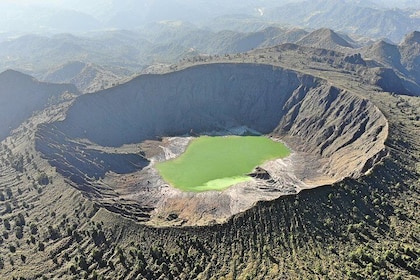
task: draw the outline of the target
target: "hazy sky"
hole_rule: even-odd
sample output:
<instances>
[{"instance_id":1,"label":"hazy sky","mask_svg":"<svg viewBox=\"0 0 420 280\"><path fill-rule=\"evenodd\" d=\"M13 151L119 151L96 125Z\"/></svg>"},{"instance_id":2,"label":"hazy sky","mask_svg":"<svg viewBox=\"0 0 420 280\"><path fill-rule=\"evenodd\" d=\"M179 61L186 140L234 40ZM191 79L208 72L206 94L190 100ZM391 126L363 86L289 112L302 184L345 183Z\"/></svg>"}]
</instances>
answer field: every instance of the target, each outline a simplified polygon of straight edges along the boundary
<instances>
[{"instance_id":1,"label":"hazy sky","mask_svg":"<svg viewBox=\"0 0 420 280\"><path fill-rule=\"evenodd\" d=\"M259 16L263 8L278 7L289 2L298 2L302 0L181 0L0 0L0 33L14 32L35 33L79 32L114 28L127 29L136 28L147 23L165 20L180 20L192 22L198 24L208 21L218 16L229 14L245 14L253 16ZM353 3L360 2L367 5L374 5L374 3L385 4L401 8L410 5L420 7L420 0L324 0L328 1L347 1Z\"/></svg>"},{"instance_id":2,"label":"hazy sky","mask_svg":"<svg viewBox=\"0 0 420 280\"><path fill-rule=\"evenodd\" d=\"M134 28L139 24L161 20L173 20L196 21L209 19L213 17L225 14L238 13L251 14L256 11L256 7L263 6L277 6L294 0L257 0L214 0L210 1L204 0L0 0L0 31L4 32L8 31L49 32L77 31L81 29L92 30L110 27L123 28Z\"/></svg>"}]
</instances>

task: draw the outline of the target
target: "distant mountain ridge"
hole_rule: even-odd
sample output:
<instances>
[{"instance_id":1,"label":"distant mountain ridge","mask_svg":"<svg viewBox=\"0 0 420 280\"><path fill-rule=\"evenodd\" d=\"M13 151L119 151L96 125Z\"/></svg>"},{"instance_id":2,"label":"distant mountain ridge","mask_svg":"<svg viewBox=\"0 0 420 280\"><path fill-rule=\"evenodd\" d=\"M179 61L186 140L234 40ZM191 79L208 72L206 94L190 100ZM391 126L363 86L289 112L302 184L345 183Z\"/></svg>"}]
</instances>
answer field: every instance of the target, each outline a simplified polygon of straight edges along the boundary
<instances>
[{"instance_id":1,"label":"distant mountain ridge","mask_svg":"<svg viewBox=\"0 0 420 280\"><path fill-rule=\"evenodd\" d=\"M415 30L420 30L420 17L414 15L414 11L410 9L405 10L384 8L377 5L363 5L364 2L354 1L326 0L312 0L299 3L292 3L267 11L265 16L269 19L284 23L303 27L316 29L324 27L330 28L334 30L349 33L353 33L374 38L379 38L383 37L388 38L394 42L398 42L402 39L404 35Z\"/></svg>"},{"instance_id":2,"label":"distant mountain ridge","mask_svg":"<svg viewBox=\"0 0 420 280\"><path fill-rule=\"evenodd\" d=\"M416 81L416 83L420 84L420 32L415 31L406 35L400 44L396 45L391 44L384 41L380 41L364 49L363 52L366 57L373 59L383 64L383 66L390 67L411 78Z\"/></svg>"},{"instance_id":3,"label":"distant mountain ridge","mask_svg":"<svg viewBox=\"0 0 420 280\"><path fill-rule=\"evenodd\" d=\"M330 49L335 49L348 48L352 49L354 47L350 43L333 31L332 29L322 28L310 33L296 42L297 44L319 48Z\"/></svg>"},{"instance_id":4,"label":"distant mountain ridge","mask_svg":"<svg viewBox=\"0 0 420 280\"><path fill-rule=\"evenodd\" d=\"M75 61L66 63L49 71L43 76L42 80L55 83L69 83L75 85L81 92L92 92L111 87L132 74L131 72L122 68L107 68L91 63L87 63L79 61Z\"/></svg>"},{"instance_id":5,"label":"distant mountain ridge","mask_svg":"<svg viewBox=\"0 0 420 280\"><path fill-rule=\"evenodd\" d=\"M93 0L89 1L75 0L67 0L43 2L34 0L29 4L23 5L18 1L4 0L0 5L0 32L11 32L20 34L33 33L49 34L54 33L79 33L120 29L133 30L163 21L177 21L190 22L205 29L220 31L228 29L232 31L250 32L259 31L270 25L317 29L325 27L341 32L352 33L367 37L379 38L384 37L396 42L400 41L405 34L420 29L420 4L418 0L406 1L392 1L367 0L359 1L329 0L284 0L280 1L268 0L253 1L249 0L239 1L229 1L151 0L111 0L105 1Z\"/></svg>"},{"instance_id":6,"label":"distant mountain ridge","mask_svg":"<svg viewBox=\"0 0 420 280\"><path fill-rule=\"evenodd\" d=\"M49 37L36 35L28 35L12 40L0 42L0 71L11 68L31 75L40 80L57 83L72 83L82 92L91 92L110 87L121 82L154 64L172 64L184 59L193 59L197 56L221 56L241 53L256 49L289 43L352 54L361 53L364 58L374 60L377 66L391 68L419 84L420 68L419 54L420 50L420 32L416 31L410 33L397 45L385 40L381 40L360 48L365 42L327 28L321 28L310 32L297 28L283 28L271 26L255 32L215 31L199 28L184 22L163 22L148 30L129 31L119 30L89 34L84 36L76 36L68 34L60 34Z\"/></svg>"},{"instance_id":7,"label":"distant mountain ridge","mask_svg":"<svg viewBox=\"0 0 420 280\"><path fill-rule=\"evenodd\" d=\"M59 34L51 36L27 35L11 40L0 42L0 71L11 68L31 75L41 80L56 82L71 82L76 84L81 91L89 91L101 88L101 84L112 84L133 74L154 63L173 63L183 58L199 54L220 55L244 52L257 48L289 42L293 42L307 34L305 30L270 27L260 31L245 33L225 30L217 32L198 28L190 25L176 22L165 22L157 25L152 29L133 31L120 30L94 33L82 36L78 36L67 34ZM94 75L90 78L79 75L84 68L83 64L91 66L88 75ZM74 64L77 60L82 64ZM98 74L92 74L94 64L94 71ZM97 86L90 85L91 81Z\"/></svg>"}]
</instances>

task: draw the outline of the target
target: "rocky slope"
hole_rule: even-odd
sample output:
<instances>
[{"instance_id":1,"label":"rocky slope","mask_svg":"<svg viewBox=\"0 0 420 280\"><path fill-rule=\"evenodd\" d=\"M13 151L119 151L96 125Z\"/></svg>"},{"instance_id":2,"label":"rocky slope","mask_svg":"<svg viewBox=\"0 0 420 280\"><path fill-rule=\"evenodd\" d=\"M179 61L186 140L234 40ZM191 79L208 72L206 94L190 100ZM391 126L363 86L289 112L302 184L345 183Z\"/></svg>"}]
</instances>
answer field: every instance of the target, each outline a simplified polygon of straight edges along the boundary
<instances>
[{"instance_id":1,"label":"rocky slope","mask_svg":"<svg viewBox=\"0 0 420 280\"><path fill-rule=\"evenodd\" d=\"M398 76L414 81L418 85L420 82L420 32L416 31L406 35L400 44L396 45L382 41L380 41L370 46L363 48L362 52L365 58L374 60L380 63L382 67L387 67L395 70ZM412 88L414 85L411 85Z\"/></svg>"},{"instance_id":2,"label":"rocky slope","mask_svg":"<svg viewBox=\"0 0 420 280\"><path fill-rule=\"evenodd\" d=\"M0 140L2 140L9 135L12 130L16 128L24 121L37 111L43 110L48 105L58 101L63 97L62 95L67 93L68 95L79 94L78 90L73 85L67 84L59 85L40 82L29 76L15 71L9 70L0 74L0 120Z\"/></svg>"}]
</instances>

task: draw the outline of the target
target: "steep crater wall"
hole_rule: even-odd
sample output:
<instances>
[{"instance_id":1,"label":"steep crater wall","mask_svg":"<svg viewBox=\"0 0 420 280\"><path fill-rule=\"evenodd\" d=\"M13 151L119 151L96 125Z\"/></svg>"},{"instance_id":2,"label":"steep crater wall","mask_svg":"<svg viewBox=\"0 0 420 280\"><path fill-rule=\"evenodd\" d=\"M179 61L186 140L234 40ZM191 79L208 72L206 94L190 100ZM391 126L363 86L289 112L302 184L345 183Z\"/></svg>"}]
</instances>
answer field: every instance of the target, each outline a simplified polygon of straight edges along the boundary
<instances>
[{"instance_id":1,"label":"steep crater wall","mask_svg":"<svg viewBox=\"0 0 420 280\"><path fill-rule=\"evenodd\" d=\"M285 193L281 188L290 187L286 193L297 192L301 189L333 182L346 177L359 177L384 155L384 143L388 130L387 121L380 111L367 100L347 91L334 87L327 81L307 75L267 65L243 64L209 64L189 68L181 71L160 75L142 75L127 83L111 89L79 97L69 110L64 121L40 126L37 135L37 147L56 169L70 179L74 169L80 173L75 185L89 194L89 187L97 192L96 199L123 194L142 209L145 220L167 215L183 221L220 220L250 207L258 200L272 199ZM237 186L221 193L211 192L199 194L188 194L173 190L165 184L148 162L165 159L165 155L152 159L147 158L147 154L121 153L116 163L108 151L126 144L139 143L163 137L185 135L192 131L199 133L227 131L244 126L282 140L295 151L290 158L263 167L270 175L270 184L257 179L250 185ZM120 184L115 180L105 188L94 183L94 179L112 173L131 173L137 168L139 176L129 184ZM86 167L86 154L92 154L93 150L97 160L90 160L92 167ZM220 210L210 214L208 209L213 209L216 196ZM124 207L104 203L110 208L128 212ZM96 149L80 143L80 139L95 144ZM84 170L94 170L84 178L80 164ZM199 218L189 213L201 208ZM127 168L116 167L126 164Z\"/></svg>"},{"instance_id":2,"label":"steep crater wall","mask_svg":"<svg viewBox=\"0 0 420 280\"><path fill-rule=\"evenodd\" d=\"M303 84L310 88L318 83L310 76L299 76L295 73L263 65L237 64L214 64L216 65L198 66L181 71L163 75L143 75L128 83L112 89L104 91L98 94L89 94L81 97L68 112L66 120L59 125L66 134L74 138L87 138L96 143L106 146L118 146L128 143L136 143L149 139L154 139L158 136L179 135L187 133L192 129L197 132L220 130L244 125L263 133L269 133L278 125L283 113L281 107L285 104L293 91Z\"/></svg>"}]
</instances>

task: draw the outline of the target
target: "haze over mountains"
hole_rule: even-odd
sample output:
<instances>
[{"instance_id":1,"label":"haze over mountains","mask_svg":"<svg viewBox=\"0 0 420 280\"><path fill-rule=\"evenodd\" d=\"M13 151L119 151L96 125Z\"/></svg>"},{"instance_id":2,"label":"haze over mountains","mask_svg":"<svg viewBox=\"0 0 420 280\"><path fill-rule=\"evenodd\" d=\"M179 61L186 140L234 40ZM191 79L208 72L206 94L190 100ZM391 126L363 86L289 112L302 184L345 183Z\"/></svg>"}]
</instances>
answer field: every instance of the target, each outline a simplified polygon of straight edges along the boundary
<instances>
[{"instance_id":1,"label":"haze over mountains","mask_svg":"<svg viewBox=\"0 0 420 280\"><path fill-rule=\"evenodd\" d=\"M375 41L383 40L392 45L400 44L406 34L420 29L420 1L361 1L327 0L306 1L292 0L230 1L152 0L136 1L132 0L78 1L5 0L0 2L0 72L9 69L14 69L33 76L42 81L73 83L83 92L91 92L114 85L129 78L156 63L172 63L199 55L223 55L244 52L257 48L289 43L349 52L360 47L368 47ZM403 52L402 56L415 56L414 50ZM409 65L413 70L417 65ZM393 64L392 67L404 67Z\"/></svg>"},{"instance_id":2,"label":"haze over mountains","mask_svg":"<svg viewBox=\"0 0 420 280\"><path fill-rule=\"evenodd\" d=\"M119 30L93 33L82 35L59 34L51 36L39 35L27 35L11 40L0 42L0 71L14 69L33 76L42 81L60 83L73 83L81 92L92 92L118 84L148 69L149 65L175 63L182 60L193 60L200 56L208 57L230 55L249 51L254 49L290 43L317 48L332 50L348 54L360 53L367 60L372 59L377 63L376 67L386 67L394 70L404 77L404 82L411 93L418 94L419 72L419 40L418 32L410 32L397 44L382 40L374 41L365 40L329 29L324 27L310 32L303 29L270 27L255 32L221 31L217 32L199 28L180 22L165 22L153 26L148 30L125 31Z\"/></svg>"},{"instance_id":3,"label":"haze over mountains","mask_svg":"<svg viewBox=\"0 0 420 280\"><path fill-rule=\"evenodd\" d=\"M72 1L68 0L54 1L21 0L15 1L7 0L0 3L0 33L6 33L10 32L23 34L28 32L43 33L61 33L66 32L77 33L113 29L127 29L144 28L150 23L162 21L178 21L189 22L199 27L216 30L229 29L237 31L257 31L273 24L280 26L284 25L316 29L326 27L339 31L377 38L385 37L395 42L400 41L404 34L419 29L420 23L420 1L416 0L408 1L367 1L325 0L306 1L292 0L275 1L271 0L249 1L234 1L148 0L137 1L133 0L118 1L114 0L102 1L97 0L87 1ZM233 24L227 26L228 21Z\"/></svg>"}]
</instances>

